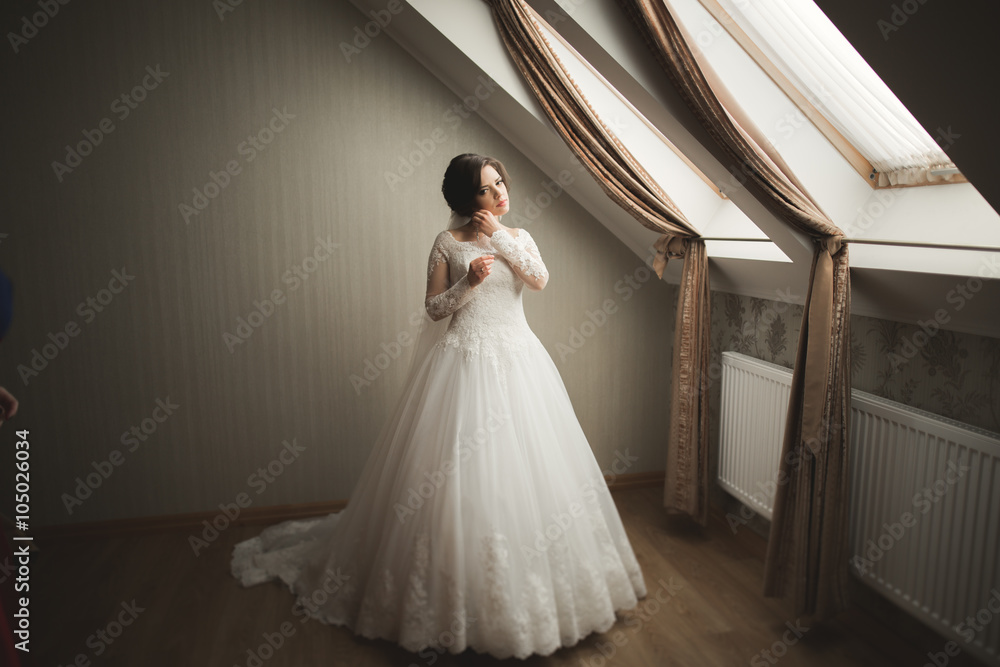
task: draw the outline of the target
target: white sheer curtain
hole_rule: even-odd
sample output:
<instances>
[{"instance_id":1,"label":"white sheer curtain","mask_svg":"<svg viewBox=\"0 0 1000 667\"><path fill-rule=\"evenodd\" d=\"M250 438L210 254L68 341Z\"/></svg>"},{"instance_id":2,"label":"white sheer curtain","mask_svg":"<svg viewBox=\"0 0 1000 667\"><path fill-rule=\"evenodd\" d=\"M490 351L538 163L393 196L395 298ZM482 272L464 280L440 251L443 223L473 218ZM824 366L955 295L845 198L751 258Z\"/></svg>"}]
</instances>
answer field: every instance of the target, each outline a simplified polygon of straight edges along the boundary
<instances>
[{"instance_id":1,"label":"white sheer curtain","mask_svg":"<svg viewBox=\"0 0 1000 667\"><path fill-rule=\"evenodd\" d=\"M720 4L775 65L878 171L880 185L907 185L947 180L949 176L932 174L931 170L954 168L954 164L812 0L720 0Z\"/></svg>"}]
</instances>

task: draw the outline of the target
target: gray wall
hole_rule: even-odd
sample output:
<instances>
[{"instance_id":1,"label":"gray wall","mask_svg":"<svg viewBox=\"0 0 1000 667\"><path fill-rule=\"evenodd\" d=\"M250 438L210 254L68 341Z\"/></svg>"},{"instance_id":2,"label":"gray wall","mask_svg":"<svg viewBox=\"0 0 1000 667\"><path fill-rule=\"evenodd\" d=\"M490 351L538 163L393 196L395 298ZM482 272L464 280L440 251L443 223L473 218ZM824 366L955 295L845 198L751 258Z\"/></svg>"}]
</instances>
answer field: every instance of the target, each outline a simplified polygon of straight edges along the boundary
<instances>
[{"instance_id":1,"label":"gray wall","mask_svg":"<svg viewBox=\"0 0 1000 667\"><path fill-rule=\"evenodd\" d=\"M200 0L142 3L110 1L64 5L28 42L4 55L6 151L0 265L15 282L14 323L1 347L3 382L21 401L21 412L0 434L8 442L15 428L31 429L33 522L41 525L210 510L246 491L257 506L348 498L382 424L395 408L412 348L408 348L369 386L356 390L350 380L403 331L413 332L409 314L421 311L429 245L449 218L439 185L449 158L468 150L497 156L512 174L512 218L524 217L526 200L543 191L544 175L474 113L466 120L448 110L461 101L382 33L348 61L340 47L368 20L346 1L244 2L220 19L211 3ZM601 467L611 466L617 449L639 456L630 473L663 469L675 287L651 279L628 300L614 286L642 263L577 204L563 195L529 224L553 277L545 291L524 293L528 320L554 357ZM60 181L52 166L106 117L113 129ZM64 507L65 495L118 450L120 464L70 515ZM277 289L284 298L246 341L229 348L223 338ZM619 308L573 355L559 348L606 298ZM185 218L180 209L231 161L239 170L199 214ZM251 477L293 439L306 449L270 484ZM314 252L318 238L340 245L295 288L282 277ZM239 146L271 123L275 108L292 116L253 159ZM125 117L117 98L142 83L148 67L168 72ZM385 175L428 140L435 148L403 181L390 184ZM38 6L27 2L3 9L5 29L13 30ZM34 350L52 357L37 374L30 371ZM123 434L144 423L149 433L122 443ZM176 405L169 415L155 409L159 401ZM113 272L131 275L122 288Z\"/></svg>"}]
</instances>

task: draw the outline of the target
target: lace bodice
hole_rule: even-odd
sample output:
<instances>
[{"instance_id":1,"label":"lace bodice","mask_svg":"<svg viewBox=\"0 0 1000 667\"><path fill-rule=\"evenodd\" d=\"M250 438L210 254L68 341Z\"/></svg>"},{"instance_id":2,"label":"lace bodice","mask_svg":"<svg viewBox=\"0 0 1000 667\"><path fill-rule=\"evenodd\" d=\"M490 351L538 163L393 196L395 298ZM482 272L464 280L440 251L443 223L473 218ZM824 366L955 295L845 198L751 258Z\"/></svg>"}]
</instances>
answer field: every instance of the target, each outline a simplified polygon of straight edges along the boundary
<instances>
[{"instance_id":1,"label":"lace bodice","mask_svg":"<svg viewBox=\"0 0 1000 667\"><path fill-rule=\"evenodd\" d=\"M478 354L484 356L499 369L506 368L510 354L526 349L529 345L540 344L528 325L522 308L522 292L526 285L538 291L547 283L548 273L535 243L526 230L520 229L516 238L505 230L496 231L492 237L482 236L479 241L460 242L448 231L441 232L436 238L429 257L426 306L431 318L437 320L452 314L452 319L439 345L448 345L462 350L468 358ZM491 272L479 286L471 287L467 275L470 262L477 257L489 254L495 255Z\"/></svg>"}]
</instances>

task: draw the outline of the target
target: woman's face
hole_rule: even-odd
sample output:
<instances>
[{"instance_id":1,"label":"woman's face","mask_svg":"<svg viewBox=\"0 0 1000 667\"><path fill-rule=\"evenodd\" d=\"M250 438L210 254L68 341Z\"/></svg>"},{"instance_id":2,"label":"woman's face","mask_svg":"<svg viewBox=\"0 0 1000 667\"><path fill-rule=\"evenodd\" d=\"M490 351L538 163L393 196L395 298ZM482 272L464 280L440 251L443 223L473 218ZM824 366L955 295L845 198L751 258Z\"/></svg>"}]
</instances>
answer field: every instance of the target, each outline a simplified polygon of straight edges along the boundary
<instances>
[{"instance_id":1,"label":"woman's face","mask_svg":"<svg viewBox=\"0 0 1000 667\"><path fill-rule=\"evenodd\" d=\"M506 184L493 166L485 164L481 173L480 187L475 198L475 204L479 210L488 210L498 217L509 211L509 203Z\"/></svg>"}]
</instances>

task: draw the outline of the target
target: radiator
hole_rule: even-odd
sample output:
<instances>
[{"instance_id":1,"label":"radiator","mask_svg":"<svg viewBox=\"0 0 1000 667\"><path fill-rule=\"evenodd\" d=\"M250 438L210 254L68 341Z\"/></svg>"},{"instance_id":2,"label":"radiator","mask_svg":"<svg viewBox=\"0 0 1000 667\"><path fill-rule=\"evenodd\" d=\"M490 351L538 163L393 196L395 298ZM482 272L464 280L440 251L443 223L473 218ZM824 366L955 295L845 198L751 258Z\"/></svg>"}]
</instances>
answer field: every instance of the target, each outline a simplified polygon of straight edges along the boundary
<instances>
[{"instance_id":1,"label":"radiator","mask_svg":"<svg viewBox=\"0 0 1000 667\"><path fill-rule=\"evenodd\" d=\"M853 389L851 405L850 452L850 569L856 577L958 645L959 649L973 654L989 663L1000 665L1000 435ZM729 494L770 520L791 380L791 370L733 352L723 352L720 416L719 483Z\"/></svg>"}]
</instances>

